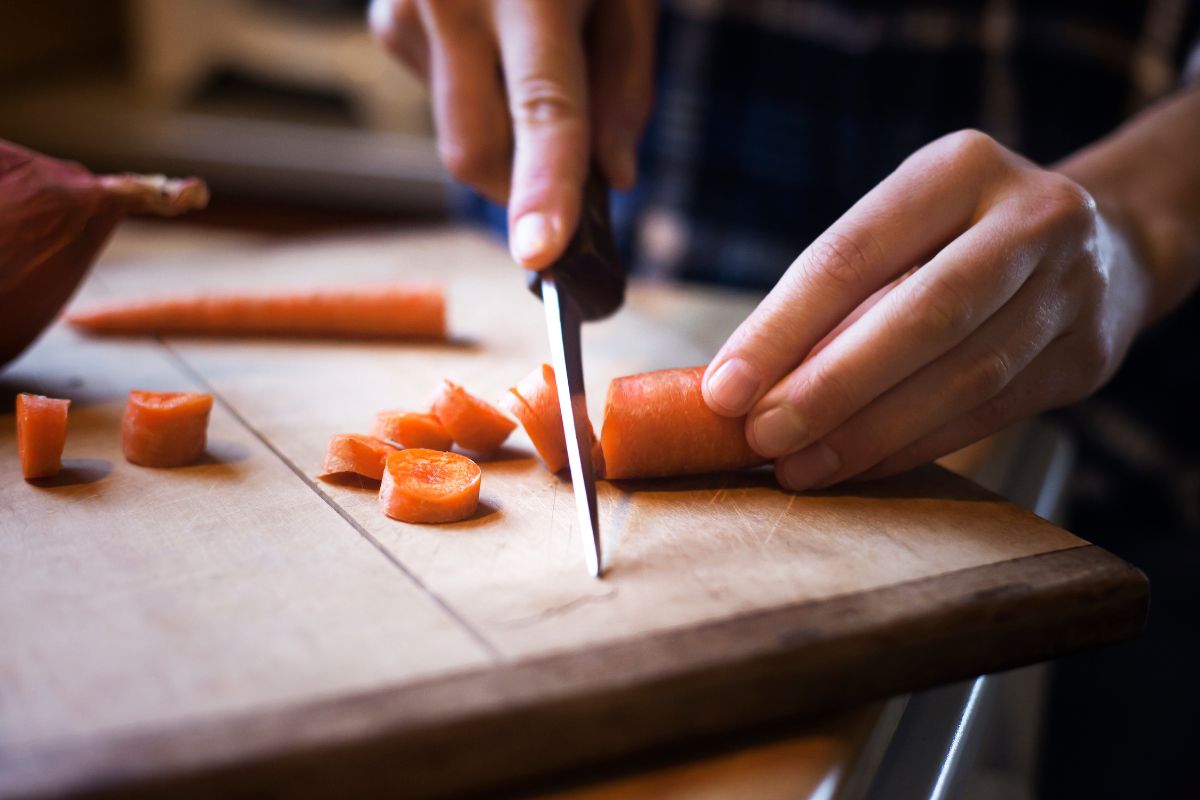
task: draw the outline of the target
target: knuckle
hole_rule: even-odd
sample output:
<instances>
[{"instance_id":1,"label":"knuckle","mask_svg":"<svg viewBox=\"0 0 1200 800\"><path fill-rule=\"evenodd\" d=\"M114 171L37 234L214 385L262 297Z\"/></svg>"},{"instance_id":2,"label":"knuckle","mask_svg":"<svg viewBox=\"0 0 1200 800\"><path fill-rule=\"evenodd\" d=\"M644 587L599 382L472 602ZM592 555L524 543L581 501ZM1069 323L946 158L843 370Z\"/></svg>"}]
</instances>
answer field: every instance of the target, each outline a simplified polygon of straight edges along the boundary
<instances>
[{"instance_id":1,"label":"knuckle","mask_svg":"<svg viewBox=\"0 0 1200 800\"><path fill-rule=\"evenodd\" d=\"M843 234L830 232L823 235L813 242L802 254L800 260L801 271L805 278L817 283L832 283L839 287L858 287L866 281L871 257L866 248L854 238Z\"/></svg>"},{"instance_id":2,"label":"knuckle","mask_svg":"<svg viewBox=\"0 0 1200 800\"><path fill-rule=\"evenodd\" d=\"M1001 157L1002 147L990 136L976 129L963 129L947 135L937 142L940 148L951 163L967 168L979 168L996 161Z\"/></svg>"},{"instance_id":3,"label":"knuckle","mask_svg":"<svg viewBox=\"0 0 1200 800\"><path fill-rule=\"evenodd\" d=\"M1071 232L1081 236L1087 236L1095 225L1096 215L1096 204L1089 192L1077 183L1064 176L1054 173L1045 173L1036 192L1036 200L1031 216L1036 227L1060 233Z\"/></svg>"},{"instance_id":4,"label":"knuckle","mask_svg":"<svg viewBox=\"0 0 1200 800\"><path fill-rule=\"evenodd\" d=\"M858 406L855 394L831 361L814 359L796 392L793 393L793 401L797 407L805 408L810 415L817 411L823 419L840 420L848 418ZM817 424L818 429L825 426ZM809 431L815 435L818 431Z\"/></svg>"},{"instance_id":5,"label":"knuckle","mask_svg":"<svg viewBox=\"0 0 1200 800\"><path fill-rule=\"evenodd\" d=\"M1005 389L1011 377L1012 369L1011 360L1004 352L993 346L988 346L983 352L972 354L969 371L969 384L976 396L992 396Z\"/></svg>"},{"instance_id":6,"label":"knuckle","mask_svg":"<svg viewBox=\"0 0 1200 800\"><path fill-rule=\"evenodd\" d=\"M1113 370L1116 359L1116 347L1111 337L1098 330L1084 337L1077 343L1073 360L1082 387L1081 397L1089 394L1101 385L1109 376Z\"/></svg>"},{"instance_id":7,"label":"knuckle","mask_svg":"<svg viewBox=\"0 0 1200 800\"><path fill-rule=\"evenodd\" d=\"M517 80L512 90L512 101L510 111L516 123L527 125L555 124L561 122L582 119L583 111L577 99L573 97L559 81L541 76L527 76Z\"/></svg>"},{"instance_id":8,"label":"knuckle","mask_svg":"<svg viewBox=\"0 0 1200 800\"><path fill-rule=\"evenodd\" d=\"M948 280L943 278L938 280L912 280L912 290L915 294L913 306L916 310L916 321L930 335L936 337L956 336L965 333L970 329L975 313L973 306L963 293L952 286Z\"/></svg>"}]
</instances>

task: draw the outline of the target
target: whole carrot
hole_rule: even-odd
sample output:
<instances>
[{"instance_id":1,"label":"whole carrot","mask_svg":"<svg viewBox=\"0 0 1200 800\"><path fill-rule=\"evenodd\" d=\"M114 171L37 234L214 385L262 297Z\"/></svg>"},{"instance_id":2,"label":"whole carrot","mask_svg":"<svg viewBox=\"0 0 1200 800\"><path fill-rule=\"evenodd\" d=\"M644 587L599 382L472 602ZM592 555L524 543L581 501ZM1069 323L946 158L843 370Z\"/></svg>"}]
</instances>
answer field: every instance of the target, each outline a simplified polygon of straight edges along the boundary
<instances>
[{"instance_id":1,"label":"whole carrot","mask_svg":"<svg viewBox=\"0 0 1200 800\"><path fill-rule=\"evenodd\" d=\"M670 369L618 378L610 384L601 436L606 478L615 479L697 474L738 469L766 463L746 442L744 418L728 418L717 415L708 408L700 392L704 367Z\"/></svg>"},{"instance_id":2,"label":"whole carrot","mask_svg":"<svg viewBox=\"0 0 1200 800\"><path fill-rule=\"evenodd\" d=\"M347 338L445 339L446 332L444 291L437 285L403 284L346 290L315 289L310 291L269 294L215 294L169 297L155 297L72 312L67 318L73 326L92 334L132 334L159 333L208 336L305 336Z\"/></svg>"}]
</instances>

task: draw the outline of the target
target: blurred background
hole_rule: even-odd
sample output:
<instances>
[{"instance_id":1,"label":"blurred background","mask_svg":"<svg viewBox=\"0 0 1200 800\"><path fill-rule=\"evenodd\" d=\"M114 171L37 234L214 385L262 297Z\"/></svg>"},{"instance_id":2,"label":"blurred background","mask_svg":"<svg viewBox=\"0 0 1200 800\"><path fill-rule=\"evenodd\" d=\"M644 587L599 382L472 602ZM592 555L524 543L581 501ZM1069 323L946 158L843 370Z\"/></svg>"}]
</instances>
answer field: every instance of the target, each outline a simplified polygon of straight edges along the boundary
<instances>
[{"instance_id":1,"label":"blurred background","mask_svg":"<svg viewBox=\"0 0 1200 800\"><path fill-rule=\"evenodd\" d=\"M0 34L0 136L57 157L78 160L94 170L203 175L214 191L213 215L226 216L239 204L254 203L341 212L357 221L444 215L448 200L444 172L438 163L424 88L371 39L366 24L366 0L93 0L6 0Z\"/></svg>"}]
</instances>

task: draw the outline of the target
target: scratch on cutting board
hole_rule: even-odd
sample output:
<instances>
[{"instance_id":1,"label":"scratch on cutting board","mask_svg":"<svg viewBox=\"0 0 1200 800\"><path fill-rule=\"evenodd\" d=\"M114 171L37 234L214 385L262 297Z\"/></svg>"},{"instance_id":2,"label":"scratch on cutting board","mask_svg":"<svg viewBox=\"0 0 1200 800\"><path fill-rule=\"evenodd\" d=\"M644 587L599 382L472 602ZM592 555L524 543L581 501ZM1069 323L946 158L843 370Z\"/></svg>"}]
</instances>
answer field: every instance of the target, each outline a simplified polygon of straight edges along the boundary
<instances>
[{"instance_id":1,"label":"scratch on cutting board","mask_svg":"<svg viewBox=\"0 0 1200 800\"><path fill-rule=\"evenodd\" d=\"M503 620L496 623L499 627L511 629L528 626L550 618L565 614L583 605L595 602L605 602L616 598L619 590L613 586L610 590L597 594L583 594L561 604L549 607L532 614L508 620Z\"/></svg>"},{"instance_id":2,"label":"scratch on cutting board","mask_svg":"<svg viewBox=\"0 0 1200 800\"><path fill-rule=\"evenodd\" d=\"M793 494L785 507L778 516L771 528L763 544L769 544L784 519L790 511L796 499L797 495Z\"/></svg>"}]
</instances>

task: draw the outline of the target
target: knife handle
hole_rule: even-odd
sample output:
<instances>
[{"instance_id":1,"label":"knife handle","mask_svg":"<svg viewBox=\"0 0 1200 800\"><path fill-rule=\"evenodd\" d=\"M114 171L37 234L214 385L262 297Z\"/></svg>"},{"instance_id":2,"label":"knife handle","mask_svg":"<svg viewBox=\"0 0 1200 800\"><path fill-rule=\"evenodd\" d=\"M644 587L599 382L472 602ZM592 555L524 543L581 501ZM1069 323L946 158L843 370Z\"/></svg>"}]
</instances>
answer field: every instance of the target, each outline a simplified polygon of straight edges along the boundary
<instances>
[{"instance_id":1,"label":"knife handle","mask_svg":"<svg viewBox=\"0 0 1200 800\"><path fill-rule=\"evenodd\" d=\"M547 270L552 270L560 294L565 294L577 307L583 320L591 321L608 317L623 304L626 282L617 251L612 231L609 208L609 186L594 164L584 187L579 225L562 256L552 265L541 271L527 271L526 282L533 294L541 299L541 276Z\"/></svg>"}]
</instances>

